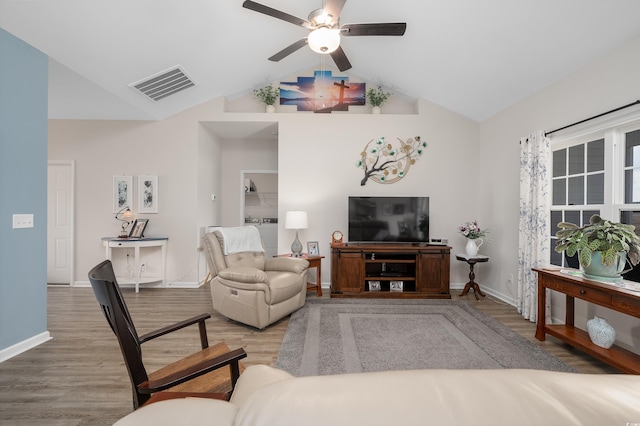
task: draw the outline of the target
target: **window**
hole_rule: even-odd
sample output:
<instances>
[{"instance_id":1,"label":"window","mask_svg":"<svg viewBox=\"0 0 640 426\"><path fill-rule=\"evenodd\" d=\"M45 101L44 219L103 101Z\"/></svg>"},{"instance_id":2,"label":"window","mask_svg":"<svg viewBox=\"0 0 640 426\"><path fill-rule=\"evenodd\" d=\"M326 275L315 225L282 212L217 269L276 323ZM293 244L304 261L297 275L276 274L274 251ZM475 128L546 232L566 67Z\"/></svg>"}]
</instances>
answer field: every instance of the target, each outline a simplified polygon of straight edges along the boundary
<instances>
[{"instance_id":1,"label":"window","mask_svg":"<svg viewBox=\"0 0 640 426\"><path fill-rule=\"evenodd\" d=\"M636 233L640 233L640 112L636 111L618 119L618 125L613 118L607 123L592 124L592 131L584 127L575 131L573 135L553 136L551 140L552 148L552 185L550 221L550 263L559 266L578 267L577 258L569 259L564 254L555 252L557 224L562 221L585 225L593 214L598 214L607 219L636 225ZM632 275L624 278L640 281L640 266L635 279Z\"/></svg>"}]
</instances>

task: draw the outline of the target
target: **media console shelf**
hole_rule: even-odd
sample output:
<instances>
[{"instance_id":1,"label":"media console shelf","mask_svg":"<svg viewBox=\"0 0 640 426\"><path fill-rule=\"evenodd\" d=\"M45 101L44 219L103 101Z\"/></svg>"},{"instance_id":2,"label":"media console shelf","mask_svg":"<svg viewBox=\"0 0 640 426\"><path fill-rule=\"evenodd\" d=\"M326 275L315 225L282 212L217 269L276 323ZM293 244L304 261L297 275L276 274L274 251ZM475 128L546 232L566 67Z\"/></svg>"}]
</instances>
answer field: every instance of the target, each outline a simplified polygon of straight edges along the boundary
<instances>
[{"instance_id":1,"label":"media console shelf","mask_svg":"<svg viewBox=\"0 0 640 426\"><path fill-rule=\"evenodd\" d=\"M450 246L431 246L419 244L387 244L383 243L369 244L346 243L341 245L332 245L331 297L398 298L429 298L450 299L449 281L450 259Z\"/></svg>"},{"instance_id":2,"label":"media console shelf","mask_svg":"<svg viewBox=\"0 0 640 426\"><path fill-rule=\"evenodd\" d=\"M588 333L574 326L575 297L640 319L640 294L611 284L607 284L573 276L563 272L534 268L538 275L538 294L537 325L535 337L543 342L547 333L614 367L623 372L633 374L640 374L640 355L634 353L615 345L608 349L600 347L591 342ZM545 309L546 299L545 288L566 294L566 313L565 324L546 324L545 317Z\"/></svg>"}]
</instances>

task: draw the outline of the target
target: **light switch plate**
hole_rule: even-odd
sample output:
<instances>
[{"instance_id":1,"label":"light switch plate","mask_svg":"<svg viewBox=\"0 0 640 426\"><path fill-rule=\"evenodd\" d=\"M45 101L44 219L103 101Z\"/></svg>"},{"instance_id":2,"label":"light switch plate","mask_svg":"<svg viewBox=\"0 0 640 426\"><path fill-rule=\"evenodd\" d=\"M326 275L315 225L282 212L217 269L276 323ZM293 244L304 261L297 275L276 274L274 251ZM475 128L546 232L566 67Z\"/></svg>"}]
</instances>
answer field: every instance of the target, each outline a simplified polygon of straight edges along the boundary
<instances>
[{"instance_id":1,"label":"light switch plate","mask_svg":"<svg viewBox=\"0 0 640 426\"><path fill-rule=\"evenodd\" d=\"M34 214L13 214L13 229L26 228L34 228Z\"/></svg>"}]
</instances>

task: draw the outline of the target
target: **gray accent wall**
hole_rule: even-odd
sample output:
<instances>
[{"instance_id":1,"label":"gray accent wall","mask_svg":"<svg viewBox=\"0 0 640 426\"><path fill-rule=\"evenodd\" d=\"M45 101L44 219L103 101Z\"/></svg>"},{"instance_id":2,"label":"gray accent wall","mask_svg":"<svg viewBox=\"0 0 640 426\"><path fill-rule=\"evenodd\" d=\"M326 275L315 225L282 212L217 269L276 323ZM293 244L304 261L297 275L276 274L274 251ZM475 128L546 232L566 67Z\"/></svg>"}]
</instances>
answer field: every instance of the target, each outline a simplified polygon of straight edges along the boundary
<instances>
[{"instance_id":1,"label":"gray accent wall","mask_svg":"<svg viewBox=\"0 0 640 426\"><path fill-rule=\"evenodd\" d=\"M0 354L8 347L34 339L46 333L47 319L46 267L47 263L47 123L48 58L44 54L0 28ZM34 227L27 229L12 229L12 214L34 214Z\"/></svg>"}]
</instances>

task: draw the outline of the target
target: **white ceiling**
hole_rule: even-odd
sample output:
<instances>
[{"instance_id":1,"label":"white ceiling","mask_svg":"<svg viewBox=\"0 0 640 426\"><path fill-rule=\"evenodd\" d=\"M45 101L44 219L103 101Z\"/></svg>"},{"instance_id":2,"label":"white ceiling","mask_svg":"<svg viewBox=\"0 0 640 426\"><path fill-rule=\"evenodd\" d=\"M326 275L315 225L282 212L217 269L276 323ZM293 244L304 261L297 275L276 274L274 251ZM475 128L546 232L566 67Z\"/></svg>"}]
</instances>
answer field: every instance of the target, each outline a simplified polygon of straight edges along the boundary
<instances>
[{"instance_id":1,"label":"white ceiling","mask_svg":"<svg viewBox=\"0 0 640 426\"><path fill-rule=\"evenodd\" d=\"M0 0L0 27L50 56L49 118L137 119L162 119L219 96L236 97L266 83L320 67L320 56L305 47L277 63L267 61L268 57L308 34L308 30L244 8L239 0ZM375 22L407 22L407 31L403 37L344 37L341 44L353 66L346 74L370 83L381 83L393 91L413 97L422 97L477 121L482 121L591 62L607 52L640 34L640 0L348 0L341 14L341 24ZM150 101L127 85L180 64L197 83L194 87L159 101ZM309 12L322 6L322 0L257 0L263 4L306 19Z\"/></svg>"}]
</instances>

